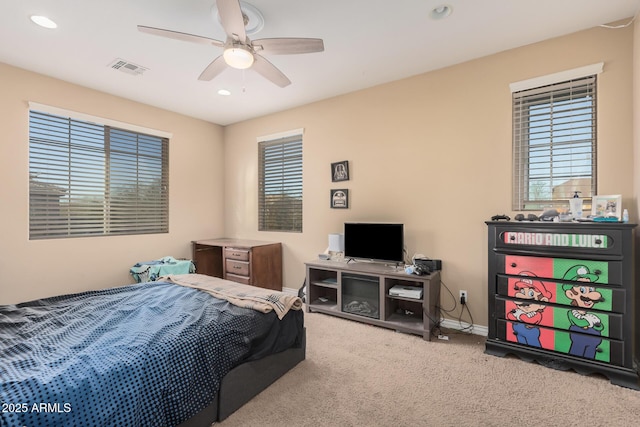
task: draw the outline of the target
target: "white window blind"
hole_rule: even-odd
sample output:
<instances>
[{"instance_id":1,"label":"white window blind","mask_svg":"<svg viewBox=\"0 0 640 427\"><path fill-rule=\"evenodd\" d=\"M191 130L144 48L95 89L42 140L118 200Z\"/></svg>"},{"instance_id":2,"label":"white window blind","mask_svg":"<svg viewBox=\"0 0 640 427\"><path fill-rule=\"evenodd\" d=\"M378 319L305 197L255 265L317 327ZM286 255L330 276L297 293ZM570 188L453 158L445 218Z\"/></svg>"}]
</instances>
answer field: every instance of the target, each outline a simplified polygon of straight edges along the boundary
<instances>
[{"instance_id":1,"label":"white window blind","mask_svg":"<svg viewBox=\"0 0 640 427\"><path fill-rule=\"evenodd\" d=\"M302 134L298 134L270 140L259 141L259 231L281 231L302 232Z\"/></svg>"},{"instance_id":2,"label":"white window blind","mask_svg":"<svg viewBox=\"0 0 640 427\"><path fill-rule=\"evenodd\" d=\"M568 200L576 191L580 191L580 197L588 199L596 193L596 107L597 103L596 90L596 74L562 82L512 93L513 107L513 210L542 210L548 207L568 207Z\"/></svg>"},{"instance_id":3,"label":"white window blind","mask_svg":"<svg viewBox=\"0 0 640 427\"><path fill-rule=\"evenodd\" d=\"M29 122L29 165L30 239L109 235L124 235L168 232L168 139L166 138L44 112L31 110Z\"/></svg>"}]
</instances>

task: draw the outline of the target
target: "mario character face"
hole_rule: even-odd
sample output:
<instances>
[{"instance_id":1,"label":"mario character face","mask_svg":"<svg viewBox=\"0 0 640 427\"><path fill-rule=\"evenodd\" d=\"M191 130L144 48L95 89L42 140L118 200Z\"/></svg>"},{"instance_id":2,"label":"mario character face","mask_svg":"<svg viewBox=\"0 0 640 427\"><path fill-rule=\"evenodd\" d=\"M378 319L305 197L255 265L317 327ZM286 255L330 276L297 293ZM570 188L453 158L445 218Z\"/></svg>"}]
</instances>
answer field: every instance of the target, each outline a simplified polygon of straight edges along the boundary
<instances>
[{"instance_id":1,"label":"mario character face","mask_svg":"<svg viewBox=\"0 0 640 427\"><path fill-rule=\"evenodd\" d=\"M526 302L522 301L516 301L515 303L516 307L526 313L537 312L542 312L546 307L546 305Z\"/></svg>"},{"instance_id":2,"label":"mario character face","mask_svg":"<svg viewBox=\"0 0 640 427\"><path fill-rule=\"evenodd\" d=\"M602 301L602 296L600 292L596 291L594 287L579 285L572 286L570 285L563 285L563 289L565 290L565 294L571 301L571 305L583 308L592 308L595 303Z\"/></svg>"},{"instance_id":3,"label":"mario character face","mask_svg":"<svg viewBox=\"0 0 640 427\"><path fill-rule=\"evenodd\" d=\"M544 302L548 302L551 294L545 287L543 282L522 277L514 284L516 292L514 296L519 299L530 300ZM526 312L541 311L547 306L544 304L538 304L534 302L524 301L515 301L515 304L522 310ZM520 276L530 276L535 277L531 272L520 272Z\"/></svg>"}]
</instances>

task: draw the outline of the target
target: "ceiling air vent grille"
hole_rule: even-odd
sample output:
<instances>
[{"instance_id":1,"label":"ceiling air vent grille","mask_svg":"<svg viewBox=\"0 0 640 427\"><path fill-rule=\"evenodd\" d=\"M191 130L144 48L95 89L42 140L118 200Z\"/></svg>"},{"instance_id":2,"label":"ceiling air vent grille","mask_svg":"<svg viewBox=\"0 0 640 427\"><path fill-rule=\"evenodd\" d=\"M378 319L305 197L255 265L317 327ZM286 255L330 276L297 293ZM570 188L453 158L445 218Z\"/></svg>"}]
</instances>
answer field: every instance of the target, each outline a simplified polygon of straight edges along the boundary
<instances>
[{"instance_id":1,"label":"ceiling air vent grille","mask_svg":"<svg viewBox=\"0 0 640 427\"><path fill-rule=\"evenodd\" d=\"M112 62L109 66L113 69L121 71L128 74L135 75L140 75L149 69L148 68L143 67L128 61L118 58Z\"/></svg>"}]
</instances>

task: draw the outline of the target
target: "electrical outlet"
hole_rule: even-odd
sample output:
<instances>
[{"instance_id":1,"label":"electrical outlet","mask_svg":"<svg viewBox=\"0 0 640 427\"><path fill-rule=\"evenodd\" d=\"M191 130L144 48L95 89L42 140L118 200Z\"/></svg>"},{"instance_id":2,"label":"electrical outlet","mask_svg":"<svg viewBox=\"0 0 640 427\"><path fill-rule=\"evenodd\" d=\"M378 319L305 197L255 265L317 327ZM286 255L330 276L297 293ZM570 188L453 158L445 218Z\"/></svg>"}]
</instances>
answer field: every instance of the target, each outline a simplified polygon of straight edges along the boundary
<instances>
[{"instance_id":1,"label":"electrical outlet","mask_svg":"<svg viewBox=\"0 0 640 427\"><path fill-rule=\"evenodd\" d=\"M460 299L460 303L464 305L465 304L466 304L468 300L467 291L465 290L460 290L459 293Z\"/></svg>"}]
</instances>

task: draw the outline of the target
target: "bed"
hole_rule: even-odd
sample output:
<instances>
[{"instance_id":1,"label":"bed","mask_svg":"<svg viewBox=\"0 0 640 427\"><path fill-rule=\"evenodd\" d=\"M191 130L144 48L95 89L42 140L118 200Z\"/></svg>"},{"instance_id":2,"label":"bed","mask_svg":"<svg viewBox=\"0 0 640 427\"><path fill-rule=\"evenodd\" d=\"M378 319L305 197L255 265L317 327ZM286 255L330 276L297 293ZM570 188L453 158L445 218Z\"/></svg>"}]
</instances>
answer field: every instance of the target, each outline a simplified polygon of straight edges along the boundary
<instances>
[{"instance_id":1,"label":"bed","mask_svg":"<svg viewBox=\"0 0 640 427\"><path fill-rule=\"evenodd\" d=\"M157 281L43 299L20 304L0 306L0 426L178 426L183 427L206 426L225 418L305 358L306 345L303 312L299 298L202 275L184 275ZM226 284L234 288L234 298L214 297L218 288L223 289ZM248 301L243 307L230 303L235 299ZM257 299L272 305L274 310L257 303ZM206 283L200 289L194 283ZM283 311L281 301L288 301Z\"/></svg>"}]
</instances>

